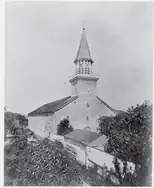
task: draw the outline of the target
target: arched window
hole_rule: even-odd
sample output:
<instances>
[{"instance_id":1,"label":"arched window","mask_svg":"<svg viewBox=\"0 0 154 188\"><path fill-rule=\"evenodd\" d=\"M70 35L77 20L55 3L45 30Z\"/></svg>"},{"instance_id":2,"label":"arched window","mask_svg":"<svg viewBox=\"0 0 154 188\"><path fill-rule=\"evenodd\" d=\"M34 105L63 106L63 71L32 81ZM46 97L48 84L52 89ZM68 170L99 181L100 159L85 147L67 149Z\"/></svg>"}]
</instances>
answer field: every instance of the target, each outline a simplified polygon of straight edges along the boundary
<instances>
[{"instance_id":1,"label":"arched window","mask_svg":"<svg viewBox=\"0 0 154 188\"><path fill-rule=\"evenodd\" d=\"M89 131L92 129L88 126L87 126L83 129Z\"/></svg>"}]
</instances>

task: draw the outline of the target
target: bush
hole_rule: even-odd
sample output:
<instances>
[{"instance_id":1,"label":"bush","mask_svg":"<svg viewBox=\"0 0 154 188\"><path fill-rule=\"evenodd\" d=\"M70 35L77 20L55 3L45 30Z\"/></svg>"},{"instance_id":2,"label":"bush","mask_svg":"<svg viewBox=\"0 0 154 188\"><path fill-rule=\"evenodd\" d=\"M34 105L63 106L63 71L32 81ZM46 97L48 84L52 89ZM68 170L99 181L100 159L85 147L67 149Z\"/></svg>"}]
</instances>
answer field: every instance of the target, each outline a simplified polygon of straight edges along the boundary
<instances>
[{"instance_id":1,"label":"bush","mask_svg":"<svg viewBox=\"0 0 154 188\"><path fill-rule=\"evenodd\" d=\"M20 127L13 127L12 131L13 135L11 144L5 147L5 185L20 186L30 186L28 185L43 186L47 185L54 186L61 186L68 185L72 180L78 179L77 176L79 176L81 172L81 167L76 160L74 160L65 155L66 151L67 152L61 143L57 141L52 141L47 138L43 139L44 140L39 141L37 145L33 145L28 143L28 136L26 131L22 131Z\"/></svg>"},{"instance_id":2,"label":"bush","mask_svg":"<svg viewBox=\"0 0 154 188\"><path fill-rule=\"evenodd\" d=\"M68 119L66 118L65 118L62 120L61 121L57 126L57 134L60 135L64 135L68 134L68 133L73 131L73 128L70 124Z\"/></svg>"},{"instance_id":3,"label":"bush","mask_svg":"<svg viewBox=\"0 0 154 188\"><path fill-rule=\"evenodd\" d=\"M114 117L109 117L105 119L102 118L99 125L99 129L102 134L106 134L109 139L106 147L106 151L115 155L124 161L130 161L134 163L136 167L136 172L135 172L133 181L129 180L127 183L129 184L141 186L151 186L152 162L152 105L145 101L142 105L137 105L136 107L132 107L127 110L127 112L120 115L119 114ZM126 184L126 180L130 175L125 178L125 184ZM120 178L120 173L119 176ZM122 181L121 182L122 185Z\"/></svg>"}]
</instances>

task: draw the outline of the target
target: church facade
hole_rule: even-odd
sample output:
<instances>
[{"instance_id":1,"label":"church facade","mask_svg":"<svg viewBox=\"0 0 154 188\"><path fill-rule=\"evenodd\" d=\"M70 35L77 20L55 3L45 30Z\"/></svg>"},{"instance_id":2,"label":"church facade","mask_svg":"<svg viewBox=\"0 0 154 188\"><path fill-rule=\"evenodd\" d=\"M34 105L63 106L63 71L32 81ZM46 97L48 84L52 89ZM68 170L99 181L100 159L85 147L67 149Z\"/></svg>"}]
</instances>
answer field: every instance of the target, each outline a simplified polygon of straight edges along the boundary
<instances>
[{"instance_id":1,"label":"church facade","mask_svg":"<svg viewBox=\"0 0 154 188\"><path fill-rule=\"evenodd\" d=\"M95 132L97 131L99 117L104 116L116 115L119 111L114 109L101 99L97 94L97 82L99 79L93 72L93 60L92 60L89 48L85 34L85 29L83 29L83 33L81 39L78 51L74 62L75 68L74 74L69 81L71 85L72 89L71 95L62 99L48 103L40 107L33 111L28 114L28 122L29 128L33 131L38 135L43 137L47 136L51 134L56 134L57 130L57 125L61 121L63 117L69 118L70 123L74 129L82 129L89 130Z\"/></svg>"}]
</instances>

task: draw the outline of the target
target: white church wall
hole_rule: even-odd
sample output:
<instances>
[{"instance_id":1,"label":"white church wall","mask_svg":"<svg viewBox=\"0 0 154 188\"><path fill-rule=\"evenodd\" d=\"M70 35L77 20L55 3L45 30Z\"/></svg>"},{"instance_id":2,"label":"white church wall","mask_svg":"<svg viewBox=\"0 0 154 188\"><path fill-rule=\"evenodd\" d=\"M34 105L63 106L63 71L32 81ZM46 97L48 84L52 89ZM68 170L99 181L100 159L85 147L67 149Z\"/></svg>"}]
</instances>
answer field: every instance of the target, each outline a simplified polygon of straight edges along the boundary
<instances>
[{"instance_id":1,"label":"white church wall","mask_svg":"<svg viewBox=\"0 0 154 188\"><path fill-rule=\"evenodd\" d=\"M43 137L47 137L50 136L49 133L52 134L56 134L56 128L57 128L55 124L55 114L49 114L46 116L28 116L28 124L29 128L33 131L38 135Z\"/></svg>"},{"instance_id":2,"label":"white church wall","mask_svg":"<svg viewBox=\"0 0 154 188\"><path fill-rule=\"evenodd\" d=\"M52 133L56 133L56 132L55 128L56 130L54 118L55 114L50 114L50 115L45 117L45 130L44 131L47 138L49 136L49 132L51 134Z\"/></svg>"},{"instance_id":3,"label":"white church wall","mask_svg":"<svg viewBox=\"0 0 154 188\"><path fill-rule=\"evenodd\" d=\"M44 137L49 136L49 132L53 134L56 134L57 130L57 126L61 120L65 117L69 116L69 118L70 122L74 129L83 129L86 127L90 127L90 130L95 132L97 130L98 124L98 118L103 115L104 116L115 115L103 104L100 103L102 102L98 100L95 95L91 95L88 93L84 93L81 95L79 95L79 98L66 106L53 114L51 114L47 116L36 116L28 117L29 124L29 128L35 132L39 135Z\"/></svg>"},{"instance_id":4,"label":"white church wall","mask_svg":"<svg viewBox=\"0 0 154 188\"><path fill-rule=\"evenodd\" d=\"M97 120L99 116L108 116L112 114L112 112L97 99L96 96L95 96L88 94L82 94L84 95L80 95L78 99L69 104L60 110L55 113L55 123L56 125L61 121L62 117L70 116L69 117L70 122L75 129L83 129L87 126L89 126L90 127L92 131L96 131L98 124ZM87 118L88 116L88 120ZM113 114L114 116L114 113Z\"/></svg>"},{"instance_id":5,"label":"white church wall","mask_svg":"<svg viewBox=\"0 0 154 188\"><path fill-rule=\"evenodd\" d=\"M45 121L46 117L44 116L34 116L30 117L32 116L28 116L28 124L29 128L33 131L39 136L40 136L44 137L45 135Z\"/></svg>"}]
</instances>

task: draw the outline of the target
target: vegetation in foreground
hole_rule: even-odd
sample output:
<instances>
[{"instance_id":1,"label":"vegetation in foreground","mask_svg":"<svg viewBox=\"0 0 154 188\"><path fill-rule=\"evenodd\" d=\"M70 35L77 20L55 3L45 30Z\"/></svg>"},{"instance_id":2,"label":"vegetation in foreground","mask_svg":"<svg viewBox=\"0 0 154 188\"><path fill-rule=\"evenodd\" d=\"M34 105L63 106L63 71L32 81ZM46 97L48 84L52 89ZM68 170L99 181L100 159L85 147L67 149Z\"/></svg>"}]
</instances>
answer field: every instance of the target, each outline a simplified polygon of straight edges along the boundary
<instances>
[{"instance_id":1,"label":"vegetation in foreground","mask_svg":"<svg viewBox=\"0 0 154 188\"><path fill-rule=\"evenodd\" d=\"M145 101L142 105L137 105L136 107L132 107L127 110L127 112L122 112L114 117L102 117L100 120L99 129L100 133L105 134L109 139L105 149L106 151L123 160L124 167L121 171L118 163L115 158L115 166L117 178L119 179L120 185L127 186L127 185L132 186L152 186L152 105ZM135 172L133 176L129 173L127 173L127 161L132 161L135 165Z\"/></svg>"},{"instance_id":2,"label":"vegetation in foreground","mask_svg":"<svg viewBox=\"0 0 154 188\"><path fill-rule=\"evenodd\" d=\"M13 125L10 129L11 136L9 144L5 145L5 151L4 162L5 170L4 168L5 174L5 186L55 186L80 185L83 183L79 177L82 171L82 166L66 151L61 143L57 141L53 142L47 138L42 140L37 140L34 134L29 130L23 126L19 127L20 126Z\"/></svg>"},{"instance_id":3,"label":"vegetation in foreground","mask_svg":"<svg viewBox=\"0 0 154 188\"><path fill-rule=\"evenodd\" d=\"M152 105L146 102L141 105L129 108L127 112L122 112L114 117L102 117L100 120L99 129L100 133L107 135L109 139L105 147L106 151L114 155L115 159L114 163L116 171L114 172L110 169L106 169L104 176L102 179L96 175L97 173L97 169L93 169L84 176L85 169L66 151L61 143L56 141L53 142L48 139L38 140L32 131L28 130L26 127L24 118L21 118L20 127L14 124L9 113L5 114L5 127L6 133L9 132L12 136L9 144L5 145L5 186L28 186L32 185L37 186L79 186L83 184L82 177L92 185L100 185L108 186L106 185L137 186L151 186L152 176ZM60 135L64 135L73 130L69 124L69 120L63 121L58 125L58 130ZM133 175L127 171L127 161L132 161L135 165L135 171ZM117 159L120 158L123 162L123 168L121 169ZM118 179L118 183L113 183L111 180L113 176Z\"/></svg>"}]
</instances>

